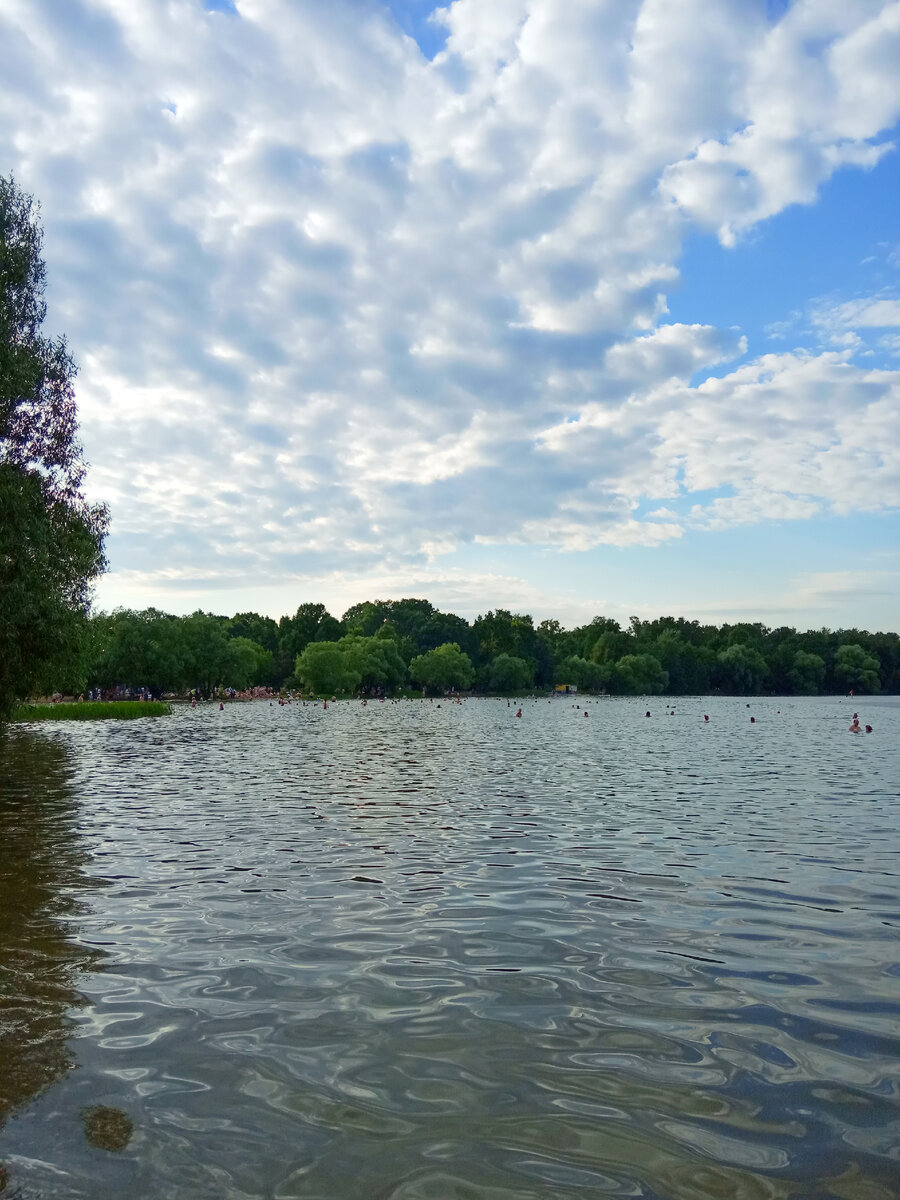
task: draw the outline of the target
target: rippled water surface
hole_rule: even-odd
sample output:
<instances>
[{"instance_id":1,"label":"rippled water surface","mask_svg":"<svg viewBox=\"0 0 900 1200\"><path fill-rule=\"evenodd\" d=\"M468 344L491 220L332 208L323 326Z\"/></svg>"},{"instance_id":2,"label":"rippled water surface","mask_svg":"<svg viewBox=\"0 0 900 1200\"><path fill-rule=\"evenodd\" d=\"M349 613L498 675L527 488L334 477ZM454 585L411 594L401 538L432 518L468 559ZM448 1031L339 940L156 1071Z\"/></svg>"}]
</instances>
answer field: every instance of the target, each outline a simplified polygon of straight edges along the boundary
<instances>
[{"instance_id":1,"label":"rippled water surface","mask_svg":"<svg viewBox=\"0 0 900 1200\"><path fill-rule=\"evenodd\" d=\"M526 701L521 720L502 700L271 707L265 703L183 710L168 719L13 729L0 745L0 1151L10 1196L374 1200L521 1200L613 1196L895 1200L900 1193L900 706L890 699L855 701L873 735L849 736L850 700L734 700L656 700ZM134 1130L124 1150L103 1149L87 1141L85 1110L101 1104L126 1115Z\"/></svg>"}]
</instances>

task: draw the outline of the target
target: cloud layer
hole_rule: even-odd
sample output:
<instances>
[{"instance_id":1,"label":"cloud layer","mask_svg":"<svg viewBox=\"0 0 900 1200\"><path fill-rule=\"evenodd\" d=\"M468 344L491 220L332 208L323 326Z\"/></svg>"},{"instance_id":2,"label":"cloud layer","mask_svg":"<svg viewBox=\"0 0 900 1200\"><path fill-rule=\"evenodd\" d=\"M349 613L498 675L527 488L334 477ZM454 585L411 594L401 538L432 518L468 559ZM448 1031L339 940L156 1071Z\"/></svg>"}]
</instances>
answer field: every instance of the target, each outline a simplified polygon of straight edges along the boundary
<instances>
[{"instance_id":1,"label":"cloud layer","mask_svg":"<svg viewBox=\"0 0 900 1200\"><path fill-rule=\"evenodd\" d=\"M113 505L113 564L122 570L206 582L409 571L469 542L542 544L572 548L669 542L687 530L900 505L900 372L872 370L845 348L755 356L738 330L666 322L666 293L677 286L682 241L691 228L711 231L727 245L790 204L809 203L836 169L869 167L893 149L887 133L900 118L900 2L799 0L773 25L761 0L457 0L434 16L446 26L447 48L432 61L370 0L238 0L236 14L207 11L199 0L0 0L0 162L43 201L53 323L66 331L81 365L81 414L93 492ZM900 325L896 294L845 300L829 316L834 334Z\"/></svg>"}]
</instances>

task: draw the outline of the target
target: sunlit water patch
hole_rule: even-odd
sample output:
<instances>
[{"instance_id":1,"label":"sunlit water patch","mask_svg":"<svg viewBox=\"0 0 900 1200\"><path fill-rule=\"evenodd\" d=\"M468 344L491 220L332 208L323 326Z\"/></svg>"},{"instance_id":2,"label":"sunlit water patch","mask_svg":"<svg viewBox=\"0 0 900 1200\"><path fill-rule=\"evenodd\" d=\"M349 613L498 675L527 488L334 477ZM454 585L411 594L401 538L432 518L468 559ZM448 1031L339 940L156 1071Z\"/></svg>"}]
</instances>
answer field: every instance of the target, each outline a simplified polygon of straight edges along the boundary
<instances>
[{"instance_id":1,"label":"sunlit water patch","mask_svg":"<svg viewBox=\"0 0 900 1200\"><path fill-rule=\"evenodd\" d=\"M847 700L675 700L525 701L521 719L505 701L237 705L186 710L167 720L14 731L0 747L4 975L0 1150L13 1196L32 1197L215 1197L344 1200L516 1200L608 1196L888 1200L900 1194L900 882L897 828L900 708L893 700L855 702L876 732L850 736ZM98 1112L119 1140L88 1137Z\"/></svg>"}]
</instances>

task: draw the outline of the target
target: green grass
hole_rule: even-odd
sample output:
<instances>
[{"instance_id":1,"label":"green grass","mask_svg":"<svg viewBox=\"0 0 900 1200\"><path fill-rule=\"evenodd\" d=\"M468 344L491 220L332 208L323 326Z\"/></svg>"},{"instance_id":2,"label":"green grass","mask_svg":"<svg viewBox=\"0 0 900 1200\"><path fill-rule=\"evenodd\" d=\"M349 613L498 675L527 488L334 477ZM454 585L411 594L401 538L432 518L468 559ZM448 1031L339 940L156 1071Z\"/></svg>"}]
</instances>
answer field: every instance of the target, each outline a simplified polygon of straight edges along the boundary
<instances>
[{"instance_id":1,"label":"green grass","mask_svg":"<svg viewBox=\"0 0 900 1200\"><path fill-rule=\"evenodd\" d=\"M41 704L22 704L14 709L11 720L15 722L30 722L50 720L85 720L130 719L168 715L172 712L170 704L160 701L121 701L115 702L86 701L73 703Z\"/></svg>"}]
</instances>

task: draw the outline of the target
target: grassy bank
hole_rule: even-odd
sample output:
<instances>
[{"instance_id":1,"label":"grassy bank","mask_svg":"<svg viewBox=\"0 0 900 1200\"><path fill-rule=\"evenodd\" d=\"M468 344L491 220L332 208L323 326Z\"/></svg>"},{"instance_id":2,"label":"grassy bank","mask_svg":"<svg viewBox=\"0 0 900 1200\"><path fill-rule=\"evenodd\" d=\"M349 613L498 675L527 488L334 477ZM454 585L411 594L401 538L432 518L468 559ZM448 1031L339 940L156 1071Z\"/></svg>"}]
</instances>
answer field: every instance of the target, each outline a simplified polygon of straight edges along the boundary
<instances>
[{"instance_id":1,"label":"grassy bank","mask_svg":"<svg viewBox=\"0 0 900 1200\"><path fill-rule=\"evenodd\" d=\"M32 722L50 720L116 720L163 716L171 714L172 710L168 703L160 701L119 701L115 702L86 701L73 703L41 704L23 704L14 709L11 719L15 722Z\"/></svg>"}]
</instances>

